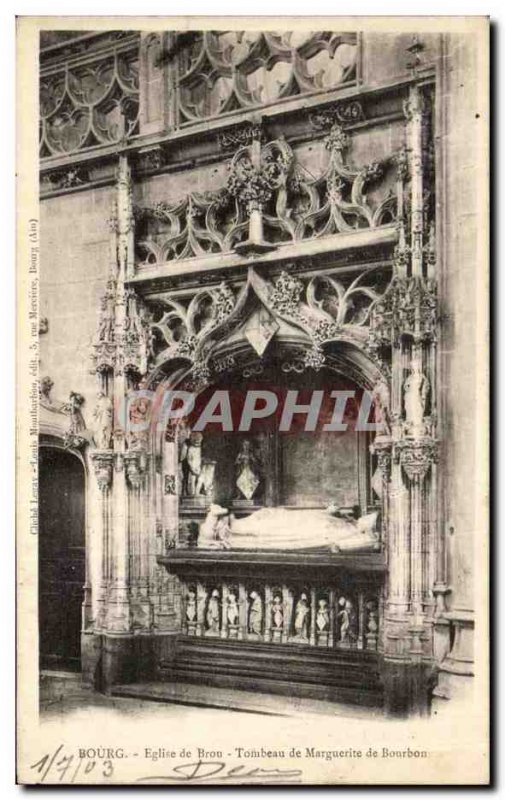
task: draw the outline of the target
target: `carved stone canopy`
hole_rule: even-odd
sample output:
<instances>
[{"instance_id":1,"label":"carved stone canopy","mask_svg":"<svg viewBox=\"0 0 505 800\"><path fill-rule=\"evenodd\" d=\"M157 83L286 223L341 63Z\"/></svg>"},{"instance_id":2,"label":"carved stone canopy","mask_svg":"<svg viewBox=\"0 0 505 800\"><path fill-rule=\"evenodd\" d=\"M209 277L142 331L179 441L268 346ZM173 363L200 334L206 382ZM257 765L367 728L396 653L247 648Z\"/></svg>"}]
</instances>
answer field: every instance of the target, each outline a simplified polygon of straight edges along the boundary
<instances>
[{"instance_id":1,"label":"carved stone canopy","mask_svg":"<svg viewBox=\"0 0 505 800\"><path fill-rule=\"evenodd\" d=\"M216 287L197 291L186 304L178 298L168 295L161 301L166 309L151 327L158 340L158 350L155 363L159 365L170 360L183 358L193 363L193 373L203 380L209 380L212 366L219 363L226 353L226 342L235 345L239 338L245 339L261 358L274 338L296 339L305 346L304 366L318 370L325 364L325 346L335 340L352 343L364 350L368 335L368 323L373 305L381 296L384 286L377 283L377 276L374 269L365 270L356 277L339 278L329 275L300 278L287 269L273 279L267 279L250 266L246 282L239 288L223 283ZM160 350L161 339L167 346Z\"/></svg>"}]
</instances>

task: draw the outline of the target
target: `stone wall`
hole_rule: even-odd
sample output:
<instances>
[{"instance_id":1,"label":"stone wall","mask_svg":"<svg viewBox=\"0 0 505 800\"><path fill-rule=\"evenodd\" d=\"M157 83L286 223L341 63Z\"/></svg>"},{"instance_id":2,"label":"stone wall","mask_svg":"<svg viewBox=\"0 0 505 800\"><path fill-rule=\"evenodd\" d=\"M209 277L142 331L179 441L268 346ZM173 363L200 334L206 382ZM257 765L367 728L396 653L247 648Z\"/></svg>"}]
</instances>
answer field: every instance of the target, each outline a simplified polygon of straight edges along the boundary
<instances>
[{"instance_id":1,"label":"stone wall","mask_svg":"<svg viewBox=\"0 0 505 800\"><path fill-rule=\"evenodd\" d=\"M92 345L96 332L99 308L108 275L110 252L110 233L108 221L111 215L112 190L101 188L66 194L46 199L41 202L40 316L48 318L48 332L40 336L40 376L49 375L54 382L53 397L58 400L67 400L70 390L85 396L84 417L89 423L96 391L96 377L90 373Z\"/></svg>"}]
</instances>

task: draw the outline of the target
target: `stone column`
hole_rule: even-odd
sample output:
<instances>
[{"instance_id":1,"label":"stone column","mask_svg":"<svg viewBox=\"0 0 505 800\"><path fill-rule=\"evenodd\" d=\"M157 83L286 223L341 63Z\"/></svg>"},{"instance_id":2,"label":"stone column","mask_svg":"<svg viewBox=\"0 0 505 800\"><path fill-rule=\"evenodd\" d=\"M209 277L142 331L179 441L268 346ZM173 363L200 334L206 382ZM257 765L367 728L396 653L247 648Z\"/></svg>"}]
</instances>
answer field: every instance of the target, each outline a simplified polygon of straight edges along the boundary
<instances>
[{"instance_id":1,"label":"stone column","mask_svg":"<svg viewBox=\"0 0 505 800\"><path fill-rule=\"evenodd\" d=\"M140 53L140 73L139 77L140 91L140 133L143 135L161 133L169 126L169 106L174 90L172 75L173 68L169 62L166 55L169 34L158 32L145 32L141 34Z\"/></svg>"},{"instance_id":2,"label":"stone column","mask_svg":"<svg viewBox=\"0 0 505 800\"><path fill-rule=\"evenodd\" d=\"M474 37L449 33L442 37L442 49L437 73L439 141L438 153L440 228L438 255L441 265L441 301L445 310L440 342L441 400L440 417L443 430L440 489L443 493L443 506L447 577L445 582L440 563L441 621L445 619L452 630L452 650L442 662L436 694L443 698L471 690L475 656L473 638L476 573L481 586L487 567L487 550L489 523L486 501L489 480L488 463L488 413L489 365L485 356L489 318L486 300L488 293L486 268L480 262L487 250L488 186L478 180L487 165L488 144L486 135L488 100L486 93L480 91L488 64L479 56ZM445 596L449 610L446 614L442 602Z\"/></svg>"}]
</instances>

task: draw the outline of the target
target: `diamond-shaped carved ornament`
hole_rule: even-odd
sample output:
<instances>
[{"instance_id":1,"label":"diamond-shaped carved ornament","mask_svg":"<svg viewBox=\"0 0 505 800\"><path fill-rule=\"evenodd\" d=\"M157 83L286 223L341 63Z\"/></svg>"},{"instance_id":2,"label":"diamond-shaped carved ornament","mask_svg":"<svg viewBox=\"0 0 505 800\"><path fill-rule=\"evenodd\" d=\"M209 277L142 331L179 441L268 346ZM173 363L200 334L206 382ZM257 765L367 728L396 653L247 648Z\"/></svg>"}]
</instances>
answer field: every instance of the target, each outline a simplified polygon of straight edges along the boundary
<instances>
[{"instance_id":1,"label":"diamond-shaped carved ornament","mask_svg":"<svg viewBox=\"0 0 505 800\"><path fill-rule=\"evenodd\" d=\"M247 500L251 500L260 482L258 478L250 468L246 466L242 471L237 480L236 485Z\"/></svg>"},{"instance_id":2,"label":"diamond-shaped carved ornament","mask_svg":"<svg viewBox=\"0 0 505 800\"><path fill-rule=\"evenodd\" d=\"M279 324L265 307L254 312L248 321L244 329L245 336L259 357L262 356L271 340L279 329Z\"/></svg>"}]
</instances>

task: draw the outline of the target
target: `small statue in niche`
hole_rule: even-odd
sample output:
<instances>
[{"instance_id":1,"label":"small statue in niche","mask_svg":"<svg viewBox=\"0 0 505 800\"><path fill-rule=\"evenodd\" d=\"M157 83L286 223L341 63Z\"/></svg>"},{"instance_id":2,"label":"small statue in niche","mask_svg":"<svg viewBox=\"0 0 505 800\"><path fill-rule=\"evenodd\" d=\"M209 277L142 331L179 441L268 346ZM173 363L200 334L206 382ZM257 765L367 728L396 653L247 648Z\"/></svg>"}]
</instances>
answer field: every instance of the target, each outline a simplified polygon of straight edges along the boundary
<instances>
[{"instance_id":1,"label":"small statue in niche","mask_svg":"<svg viewBox=\"0 0 505 800\"><path fill-rule=\"evenodd\" d=\"M207 630L212 633L218 633L219 631L220 612L219 603L219 590L214 589L209 600L206 617L207 625Z\"/></svg>"},{"instance_id":2,"label":"small statue in niche","mask_svg":"<svg viewBox=\"0 0 505 800\"><path fill-rule=\"evenodd\" d=\"M230 592L227 599L227 618L229 625L234 626L238 624L239 616L239 610L235 592Z\"/></svg>"},{"instance_id":3,"label":"small statue in niche","mask_svg":"<svg viewBox=\"0 0 505 800\"><path fill-rule=\"evenodd\" d=\"M372 600L367 602L366 606L367 614L367 630L366 634L367 646L372 649L376 648L378 625L378 610L376 601Z\"/></svg>"},{"instance_id":4,"label":"small statue in niche","mask_svg":"<svg viewBox=\"0 0 505 800\"><path fill-rule=\"evenodd\" d=\"M111 446L111 442L113 422L113 406L111 400L103 392L99 392L95 408L93 414L95 422L94 435L95 444L99 450L108 450Z\"/></svg>"},{"instance_id":5,"label":"small statue in niche","mask_svg":"<svg viewBox=\"0 0 505 800\"><path fill-rule=\"evenodd\" d=\"M114 329L115 307L115 298L111 291L108 291L101 300L101 313L98 334L98 341L114 341Z\"/></svg>"},{"instance_id":6,"label":"small statue in niche","mask_svg":"<svg viewBox=\"0 0 505 800\"><path fill-rule=\"evenodd\" d=\"M43 407L53 411L63 411L66 406L65 403L58 402L51 400L51 393L54 383L49 376L45 376L40 379L39 390L39 396L40 402Z\"/></svg>"},{"instance_id":7,"label":"small statue in niche","mask_svg":"<svg viewBox=\"0 0 505 800\"><path fill-rule=\"evenodd\" d=\"M235 461L237 472L236 484L241 494L245 497L247 501L251 501L256 490L260 482L258 460L254 452L252 443L249 439L244 439L239 452Z\"/></svg>"},{"instance_id":8,"label":"small statue in niche","mask_svg":"<svg viewBox=\"0 0 505 800\"><path fill-rule=\"evenodd\" d=\"M423 373L421 367L418 363L414 363L410 374L406 379L403 386L404 394L404 400L405 416L408 427L413 432L422 430L426 408L430 387L428 378Z\"/></svg>"},{"instance_id":9,"label":"small statue in niche","mask_svg":"<svg viewBox=\"0 0 505 800\"><path fill-rule=\"evenodd\" d=\"M390 391L386 380L382 377L374 388L372 398L375 405L375 421L378 426L377 432L377 436L390 436L391 432L390 417Z\"/></svg>"},{"instance_id":10,"label":"small statue in niche","mask_svg":"<svg viewBox=\"0 0 505 800\"><path fill-rule=\"evenodd\" d=\"M197 486L202 470L202 448L203 434L196 432L190 432L182 444L180 456L180 460L182 468L182 495L189 497L196 496L197 492Z\"/></svg>"},{"instance_id":11,"label":"small statue in niche","mask_svg":"<svg viewBox=\"0 0 505 800\"><path fill-rule=\"evenodd\" d=\"M282 629L284 616L283 613L283 606L281 597L278 593L274 597L272 605L272 618L273 628L278 630Z\"/></svg>"},{"instance_id":12,"label":"small statue in niche","mask_svg":"<svg viewBox=\"0 0 505 800\"><path fill-rule=\"evenodd\" d=\"M128 412L128 445L131 450L141 450L147 447L149 432L149 423L151 408L151 400L147 397L141 395L136 397L130 402Z\"/></svg>"},{"instance_id":13,"label":"small statue in niche","mask_svg":"<svg viewBox=\"0 0 505 800\"><path fill-rule=\"evenodd\" d=\"M204 586L199 586L197 589L197 620L199 624L203 624L204 616L205 612L205 608L207 597L207 592Z\"/></svg>"},{"instance_id":14,"label":"small statue in niche","mask_svg":"<svg viewBox=\"0 0 505 800\"><path fill-rule=\"evenodd\" d=\"M306 593L302 593L295 607L294 628L296 637L306 639L308 635L308 622L309 610L308 599Z\"/></svg>"},{"instance_id":15,"label":"small statue in niche","mask_svg":"<svg viewBox=\"0 0 505 800\"><path fill-rule=\"evenodd\" d=\"M316 625L319 633L323 633L327 631L329 627L329 616L328 603L326 599L322 598L318 600L318 607L316 617Z\"/></svg>"},{"instance_id":16,"label":"small statue in niche","mask_svg":"<svg viewBox=\"0 0 505 800\"><path fill-rule=\"evenodd\" d=\"M249 633L260 635L262 626L262 613L263 613L261 596L254 590L250 594L249 618L248 629Z\"/></svg>"},{"instance_id":17,"label":"small statue in niche","mask_svg":"<svg viewBox=\"0 0 505 800\"><path fill-rule=\"evenodd\" d=\"M229 514L228 509L222 507L217 504L210 504L206 517L200 528L198 543L199 548L216 549L229 549L231 546L229 542L230 530Z\"/></svg>"},{"instance_id":18,"label":"small statue in niche","mask_svg":"<svg viewBox=\"0 0 505 800\"><path fill-rule=\"evenodd\" d=\"M355 639L355 634L353 629L354 617L354 610L352 602L343 597L341 597L338 602L340 610L337 614L337 619L340 624L339 643L350 645L351 641Z\"/></svg>"},{"instance_id":19,"label":"small statue in niche","mask_svg":"<svg viewBox=\"0 0 505 800\"><path fill-rule=\"evenodd\" d=\"M203 459L200 473L197 479L195 493L197 497L203 494L207 497L212 497L214 493L214 482L216 462L208 459Z\"/></svg>"},{"instance_id":20,"label":"small statue in niche","mask_svg":"<svg viewBox=\"0 0 505 800\"><path fill-rule=\"evenodd\" d=\"M64 409L70 418L69 432L74 435L82 433L87 428L81 410L81 408L84 403L84 398L81 394L71 391L69 396L69 400Z\"/></svg>"},{"instance_id":21,"label":"small statue in niche","mask_svg":"<svg viewBox=\"0 0 505 800\"><path fill-rule=\"evenodd\" d=\"M196 595L194 590L189 590L188 592L186 604L186 618L189 623L192 623L196 622L197 614Z\"/></svg>"}]
</instances>

